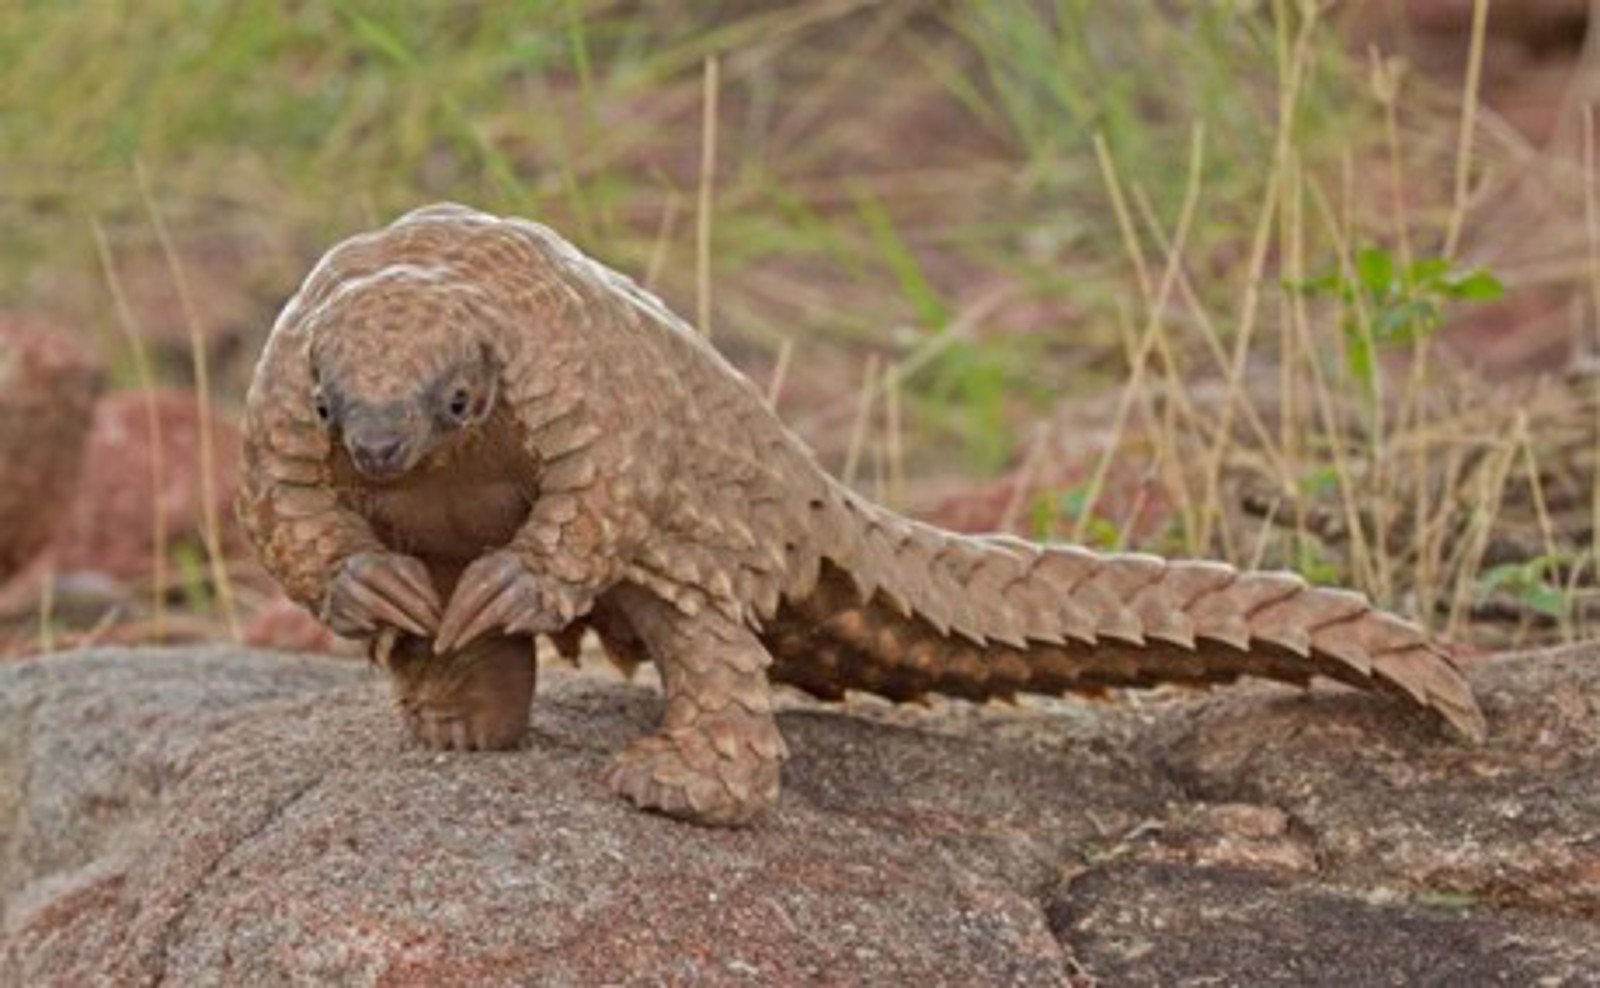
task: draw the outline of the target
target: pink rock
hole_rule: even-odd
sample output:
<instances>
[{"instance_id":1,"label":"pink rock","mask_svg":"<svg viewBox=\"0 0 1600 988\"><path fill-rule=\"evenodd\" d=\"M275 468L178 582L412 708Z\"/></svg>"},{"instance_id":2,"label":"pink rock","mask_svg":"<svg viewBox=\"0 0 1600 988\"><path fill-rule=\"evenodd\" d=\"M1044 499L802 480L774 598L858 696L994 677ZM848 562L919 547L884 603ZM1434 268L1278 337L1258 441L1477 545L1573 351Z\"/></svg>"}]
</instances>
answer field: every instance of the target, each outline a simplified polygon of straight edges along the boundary
<instances>
[{"instance_id":1,"label":"pink rock","mask_svg":"<svg viewBox=\"0 0 1600 988\"><path fill-rule=\"evenodd\" d=\"M107 396L96 410L80 492L54 543L57 571L94 571L125 580L146 579L152 571L156 511L165 522L166 549L181 542L203 545L204 514L199 415L194 394L179 391L127 392ZM223 529L224 546L237 544L231 503L237 484L240 439L237 428L224 416L214 412L212 419L215 453L212 493ZM153 402L159 433L159 478L155 476L148 404Z\"/></svg>"},{"instance_id":2,"label":"pink rock","mask_svg":"<svg viewBox=\"0 0 1600 988\"><path fill-rule=\"evenodd\" d=\"M300 653L327 653L335 651L335 639L331 632L306 610L286 598L278 597L257 610L243 630L243 643L249 646L277 651Z\"/></svg>"},{"instance_id":3,"label":"pink rock","mask_svg":"<svg viewBox=\"0 0 1600 988\"><path fill-rule=\"evenodd\" d=\"M535 738L521 751L463 755L417 750L403 744L381 681L357 663L212 649L108 650L0 664L0 985L156 984L577 985L1592 985L1600 968L1600 853L1593 836L1600 813L1600 657L1593 644L1482 663L1473 672L1495 727L1486 745L1463 746L1403 717L1385 698L1322 690L1305 697L1264 685L1087 713L900 710L901 724L806 705L782 714L792 750L780 813L746 832L715 831L633 811L597 781L612 751L656 723L658 695L555 668L542 674Z\"/></svg>"},{"instance_id":4,"label":"pink rock","mask_svg":"<svg viewBox=\"0 0 1600 988\"><path fill-rule=\"evenodd\" d=\"M94 359L65 330L43 328L0 313L0 584L20 570L46 545L80 474L85 440L100 379Z\"/></svg>"}]
</instances>

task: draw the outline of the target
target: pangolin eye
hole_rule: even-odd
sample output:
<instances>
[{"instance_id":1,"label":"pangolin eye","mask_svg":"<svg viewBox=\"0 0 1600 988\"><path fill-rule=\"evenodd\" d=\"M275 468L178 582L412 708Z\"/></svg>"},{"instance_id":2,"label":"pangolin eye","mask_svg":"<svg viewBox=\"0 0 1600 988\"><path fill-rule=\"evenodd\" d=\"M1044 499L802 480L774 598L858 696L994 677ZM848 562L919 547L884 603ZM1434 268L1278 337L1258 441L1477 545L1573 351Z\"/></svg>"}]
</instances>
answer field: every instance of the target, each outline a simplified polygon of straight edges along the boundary
<instances>
[{"instance_id":1,"label":"pangolin eye","mask_svg":"<svg viewBox=\"0 0 1600 988\"><path fill-rule=\"evenodd\" d=\"M328 403L325 397L319 394L314 397L314 404L315 412L321 422L326 423L331 419L331 411Z\"/></svg>"},{"instance_id":2,"label":"pangolin eye","mask_svg":"<svg viewBox=\"0 0 1600 988\"><path fill-rule=\"evenodd\" d=\"M450 415L457 420L462 420L466 419L471 408L471 396L465 388L457 388L450 397L448 408Z\"/></svg>"}]
</instances>

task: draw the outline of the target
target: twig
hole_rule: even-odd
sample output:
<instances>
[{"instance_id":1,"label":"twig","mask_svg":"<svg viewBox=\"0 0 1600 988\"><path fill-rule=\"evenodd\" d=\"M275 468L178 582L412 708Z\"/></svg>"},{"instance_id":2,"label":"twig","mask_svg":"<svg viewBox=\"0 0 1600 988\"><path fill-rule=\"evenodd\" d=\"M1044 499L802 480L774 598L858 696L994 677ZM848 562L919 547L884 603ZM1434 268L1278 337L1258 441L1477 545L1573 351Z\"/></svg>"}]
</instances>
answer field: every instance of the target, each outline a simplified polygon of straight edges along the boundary
<instances>
[{"instance_id":1,"label":"twig","mask_svg":"<svg viewBox=\"0 0 1600 988\"><path fill-rule=\"evenodd\" d=\"M157 641L165 637L167 581L167 524L161 496L165 477L163 429L156 404L152 369L140 328L125 293L104 228L98 219L93 219L91 228L99 259L118 319L118 324L126 340L142 394L142 405L146 421L149 453L150 481L153 620Z\"/></svg>"}]
</instances>

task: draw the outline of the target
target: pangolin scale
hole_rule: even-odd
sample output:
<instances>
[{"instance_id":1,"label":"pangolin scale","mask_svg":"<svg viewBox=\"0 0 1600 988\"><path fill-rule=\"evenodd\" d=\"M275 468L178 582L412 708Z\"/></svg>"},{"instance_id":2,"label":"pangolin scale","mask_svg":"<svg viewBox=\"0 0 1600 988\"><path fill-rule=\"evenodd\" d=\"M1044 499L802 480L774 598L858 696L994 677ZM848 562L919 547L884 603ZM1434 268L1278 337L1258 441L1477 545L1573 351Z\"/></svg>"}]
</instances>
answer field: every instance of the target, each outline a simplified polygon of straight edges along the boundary
<instances>
[{"instance_id":1,"label":"pangolin scale","mask_svg":"<svg viewBox=\"0 0 1600 988\"><path fill-rule=\"evenodd\" d=\"M1292 573L1241 572L1221 564L951 534L874 505L829 477L753 386L691 328L628 279L587 258L545 226L440 204L339 244L322 259L274 325L249 395L241 516L263 560L290 594L341 632L371 639L414 734L429 744L465 748L514 746L524 734L534 682L532 636L548 634L566 648L591 627L621 664L649 658L661 667L668 703L662 732L631 744L612 764L610 783L637 804L704 823L741 824L775 803L785 748L772 715L770 680L830 698L855 688L906 701L933 692L977 699L1173 682L1206 686L1250 675L1304 685L1315 676L1397 695L1481 739L1485 722L1450 651L1351 592L1311 587Z\"/></svg>"}]
</instances>

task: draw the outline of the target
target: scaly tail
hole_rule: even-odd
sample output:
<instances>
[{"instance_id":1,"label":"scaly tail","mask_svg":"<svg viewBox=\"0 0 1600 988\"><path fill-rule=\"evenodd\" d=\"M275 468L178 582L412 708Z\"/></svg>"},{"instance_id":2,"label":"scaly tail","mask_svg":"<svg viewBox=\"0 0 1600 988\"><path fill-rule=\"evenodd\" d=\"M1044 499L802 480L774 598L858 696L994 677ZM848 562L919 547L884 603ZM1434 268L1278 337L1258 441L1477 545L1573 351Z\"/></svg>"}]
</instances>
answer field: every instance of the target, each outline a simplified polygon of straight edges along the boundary
<instances>
[{"instance_id":1,"label":"scaly tail","mask_svg":"<svg viewBox=\"0 0 1600 988\"><path fill-rule=\"evenodd\" d=\"M837 505L848 515L834 531L849 533L825 558L809 593L792 597L769 624L766 638L777 659L774 676L826 696L854 687L903 700L932 692L977 698L1174 683L1209 685L1252 675L1302 685L1318 676L1399 695L1438 714L1470 739L1483 739L1485 720L1453 656L1417 626L1374 608L1360 593L1312 587L1294 573L1242 572L1224 564L1132 554L1101 555L1078 547L1043 546L1005 537L963 537L918 524L844 492Z\"/></svg>"}]
</instances>

